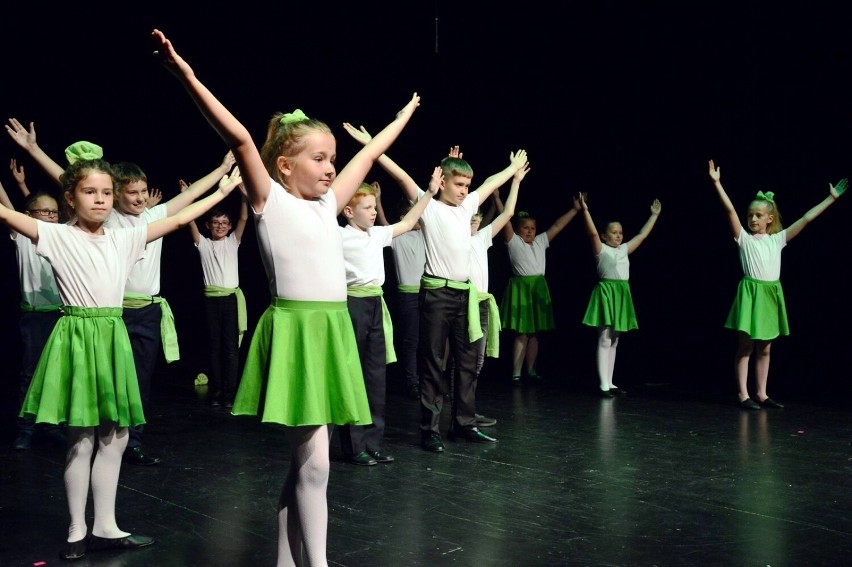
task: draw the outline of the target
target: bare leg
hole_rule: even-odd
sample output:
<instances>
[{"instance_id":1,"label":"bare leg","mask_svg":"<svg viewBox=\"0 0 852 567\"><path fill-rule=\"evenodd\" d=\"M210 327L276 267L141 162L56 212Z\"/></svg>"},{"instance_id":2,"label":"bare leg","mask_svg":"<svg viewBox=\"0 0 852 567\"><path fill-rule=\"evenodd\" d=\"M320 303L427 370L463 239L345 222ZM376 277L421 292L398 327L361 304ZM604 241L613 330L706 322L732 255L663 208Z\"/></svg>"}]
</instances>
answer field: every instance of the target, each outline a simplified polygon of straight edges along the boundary
<instances>
[{"instance_id":1,"label":"bare leg","mask_svg":"<svg viewBox=\"0 0 852 567\"><path fill-rule=\"evenodd\" d=\"M287 437L291 446L291 461L286 480L283 487L279 504L278 522L279 528L278 553L277 567L301 567L306 564L315 567L327 567L326 548L328 515L326 495L330 464L329 457L330 427L287 427Z\"/></svg>"},{"instance_id":2,"label":"bare leg","mask_svg":"<svg viewBox=\"0 0 852 567\"><path fill-rule=\"evenodd\" d=\"M98 430L98 448L91 471L91 480L94 508L94 522L92 535L105 538L120 538L131 534L118 529L115 514L115 507L117 488L123 454L128 443L129 437L128 428L118 428L116 423L101 424Z\"/></svg>"},{"instance_id":3,"label":"bare leg","mask_svg":"<svg viewBox=\"0 0 852 567\"><path fill-rule=\"evenodd\" d=\"M762 402L768 398L767 389L767 385L770 362L770 357L771 341L755 341L756 345L755 351L757 356L755 362L756 396L758 401Z\"/></svg>"},{"instance_id":4,"label":"bare leg","mask_svg":"<svg viewBox=\"0 0 852 567\"><path fill-rule=\"evenodd\" d=\"M537 335L530 335L528 341L526 352L526 361L528 372L531 376L537 376L536 365L537 358L539 347L539 343Z\"/></svg>"},{"instance_id":5,"label":"bare leg","mask_svg":"<svg viewBox=\"0 0 852 567\"><path fill-rule=\"evenodd\" d=\"M743 401L749 398L748 389L747 387L750 355L754 345L749 335L740 331L738 339L738 346L735 361L735 371L738 383L739 391L739 400Z\"/></svg>"},{"instance_id":6,"label":"bare leg","mask_svg":"<svg viewBox=\"0 0 852 567\"><path fill-rule=\"evenodd\" d=\"M525 334L517 334L513 346L513 369L512 376L517 377L521 375L522 368L528 341L528 336Z\"/></svg>"},{"instance_id":7,"label":"bare leg","mask_svg":"<svg viewBox=\"0 0 852 567\"><path fill-rule=\"evenodd\" d=\"M85 515L91 474L91 461L94 445L94 427L72 427L68 426L68 446L64 474L67 501L70 515L70 522L67 542L73 542L80 541L88 535Z\"/></svg>"}]
</instances>

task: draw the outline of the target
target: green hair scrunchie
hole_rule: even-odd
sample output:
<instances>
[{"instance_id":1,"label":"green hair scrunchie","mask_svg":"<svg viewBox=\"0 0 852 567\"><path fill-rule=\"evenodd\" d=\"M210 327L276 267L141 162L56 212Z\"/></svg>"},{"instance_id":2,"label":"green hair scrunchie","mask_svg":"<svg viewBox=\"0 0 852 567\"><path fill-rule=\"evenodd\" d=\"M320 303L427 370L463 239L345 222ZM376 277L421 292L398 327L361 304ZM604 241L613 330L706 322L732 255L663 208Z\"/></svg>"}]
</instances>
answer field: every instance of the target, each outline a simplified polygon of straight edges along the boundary
<instances>
[{"instance_id":1,"label":"green hair scrunchie","mask_svg":"<svg viewBox=\"0 0 852 567\"><path fill-rule=\"evenodd\" d=\"M286 113L281 117L279 121L281 125L300 122L309 120L308 116L300 109L296 109L291 113Z\"/></svg>"},{"instance_id":2,"label":"green hair scrunchie","mask_svg":"<svg viewBox=\"0 0 852 567\"><path fill-rule=\"evenodd\" d=\"M80 141L72 144L65 149L65 155L70 165L80 160L90 160L103 158L103 150L101 146L87 141Z\"/></svg>"},{"instance_id":3,"label":"green hair scrunchie","mask_svg":"<svg viewBox=\"0 0 852 567\"><path fill-rule=\"evenodd\" d=\"M524 211L519 211L516 215L517 218L520 219L524 218L528 218L530 215L528 212Z\"/></svg>"},{"instance_id":4,"label":"green hair scrunchie","mask_svg":"<svg viewBox=\"0 0 852 567\"><path fill-rule=\"evenodd\" d=\"M758 200L764 200L770 203L774 204L774 192L770 191L764 192L759 190L755 198Z\"/></svg>"}]
</instances>

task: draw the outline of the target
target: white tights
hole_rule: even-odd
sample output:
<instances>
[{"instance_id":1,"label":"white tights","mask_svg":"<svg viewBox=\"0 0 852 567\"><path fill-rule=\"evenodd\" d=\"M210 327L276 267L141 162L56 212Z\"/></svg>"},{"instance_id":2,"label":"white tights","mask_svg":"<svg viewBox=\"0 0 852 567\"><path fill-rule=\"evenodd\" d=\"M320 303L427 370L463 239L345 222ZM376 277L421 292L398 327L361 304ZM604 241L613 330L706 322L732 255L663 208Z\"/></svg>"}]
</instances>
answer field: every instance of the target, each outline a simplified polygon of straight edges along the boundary
<instances>
[{"instance_id":1,"label":"white tights","mask_svg":"<svg viewBox=\"0 0 852 567\"><path fill-rule=\"evenodd\" d=\"M130 535L118 528L115 516L115 505L118 481L123 454L128 442L128 428L118 428L115 423L101 424L97 429L98 448L93 462L95 427L68 427L68 445L64 475L67 500L70 516L70 522L67 541L74 542L85 538L88 532L85 515L90 482L94 503L94 522L92 533L97 536L107 538L118 538Z\"/></svg>"},{"instance_id":2,"label":"white tights","mask_svg":"<svg viewBox=\"0 0 852 567\"><path fill-rule=\"evenodd\" d=\"M291 461L279 502L278 523L279 530L277 567L327 567L326 549L328 516L327 501L327 487L330 467L329 444L333 429L332 425L315 427L287 427L287 435L291 448Z\"/></svg>"},{"instance_id":3,"label":"white tights","mask_svg":"<svg viewBox=\"0 0 852 567\"><path fill-rule=\"evenodd\" d=\"M613 375L617 349L620 333L614 331L609 327L601 327L598 333L597 358L597 366L601 390L606 391L616 387L613 382Z\"/></svg>"}]
</instances>

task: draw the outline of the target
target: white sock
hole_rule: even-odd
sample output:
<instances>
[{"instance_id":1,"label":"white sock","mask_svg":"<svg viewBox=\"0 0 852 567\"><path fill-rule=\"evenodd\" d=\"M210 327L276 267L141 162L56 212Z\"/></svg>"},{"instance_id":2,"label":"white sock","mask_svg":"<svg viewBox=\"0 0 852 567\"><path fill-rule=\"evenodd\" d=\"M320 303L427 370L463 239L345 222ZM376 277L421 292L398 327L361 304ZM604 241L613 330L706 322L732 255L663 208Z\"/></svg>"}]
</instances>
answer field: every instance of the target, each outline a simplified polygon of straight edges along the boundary
<instances>
[{"instance_id":1,"label":"white sock","mask_svg":"<svg viewBox=\"0 0 852 567\"><path fill-rule=\"evenodd\" d=\"M94 438L94 427L68 427L68 446L64 474L64 480L70 517L70 522L67 542L75 542L85 538L88 533L85 516L89 487Z\"/></svg>"}]
</instances>

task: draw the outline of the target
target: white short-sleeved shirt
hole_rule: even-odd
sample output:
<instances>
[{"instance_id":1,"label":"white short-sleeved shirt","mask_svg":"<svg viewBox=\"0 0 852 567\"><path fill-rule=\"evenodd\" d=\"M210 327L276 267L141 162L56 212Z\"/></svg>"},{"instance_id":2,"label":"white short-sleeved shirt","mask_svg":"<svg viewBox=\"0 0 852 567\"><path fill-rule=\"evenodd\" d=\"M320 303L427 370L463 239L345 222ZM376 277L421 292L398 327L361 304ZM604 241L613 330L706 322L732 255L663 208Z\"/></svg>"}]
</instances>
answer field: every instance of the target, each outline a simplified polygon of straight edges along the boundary
<instances>
[{"instance_id":1,"label":"white short-sleeved shirt","mask_svg":"<svg viewBox=\"0 0 852 567\"><path fill-rule=\"evenodd\" d=\"M488 270L488 259L487 250L492 246L493 240L493 232L491 224L477 231L477 234L471 236L471 258L470 279L478 291L483 292L487 292L489 283Z\"/></svg>"},{"instance_id":2,"label":"white short-sleeved shirt","mask_svg":"<svg viewBox=\"0 0 852 567\"><path fill-rule=\"evenodd\" d=\"M744 275L758 280L769 281L775 281L780 279L781 261L781 251L786 245L786 230L771 235L765 234L752 234L742 227L739 236L736 240L739 248L739 256Z\"/></svg>"},{"instance_id":3,"label":"white short-sleeved shirt","mask_svg":"<svg viewBox=\"0 0 852 567\"><path fill-rule=\"evenodd\" d=\"M465 282L470 278L470 263L471 247L470 220L479 207L479 196L476 190L467 195L460 206L450 206L436 199L426 207L420 218L425 243L426 257L425 272L429 275L446 279ZM419 197L425 193L421 189Z\"/></svg>"},{"instance_id":4,"label":"white short-sleeved shirt","mask_svg":"<svg viewBox=\"0 0 852 567\"><path fill-rule=\"evenodd\" d=\"M161 263L163 239L160 238L148 243L144 259L135 264L130 273L125 292L147 295L155 295L160 294ZM114 208L104 224L106 228L128 228L147 224L167 217L167 204L160 204L151 208L147 208L139 215L131 215L123 213Z\"/></svg>"},{"instance_id":5,"label":"white short-sleeved shirt","mask_svg":"<svg viewBox=\"0 0 852 567\"><path fill-rule=\"evenodd\" d=\"M546 262L545 252L549 245L549 240L545 231L536 235L532 244L526 244L519 235L514 234L507 244L507 248L513 275L520 276L532 276L545 274Z\"/></svg>"},{"instance_id":6,"label":"white short-sleeved shirt","mask_svg":"<svg viewBox=\"0 0 852 567\"><path fill-rule=\"evenodd\" d=\"M422 230L414 229L392 238L391 246L393 253L396 276L399 285L419 286L425 267L426 260L425 243Z\"/></svg>"},{"instance_id":7,"label":"white short-sleeved shirt","mask_svg":"<svg viewBox=\"0 0 852 567\"><path fill-rule=\"evenodd\" d=\"M224 238L217 240L202 236L196 246L199 253L202 267L204 283L206 285L227 288L234 288L239 287L238 254L240 243L237 239L235 233L232 232Z\"/></svg>"},{"instance_id":8,"label":"white short-sleeved shirt","mask_svg":"<svg viewBox=\"0 0 852 567\"><path fill-rule=\"evenodd\" d=\"M38 221L39 237L35 252L50 262L54 272L60 296L64 305L85 307L121 307L129 273L134 265L143 258L146 252L147 225L124 229L104 228L105 235L92 235L84 232L75 225L56 224Z\"/></svg>"},{"instance_id":9,"label":"white short-sleeved shirt","mask_svg":"<svg viewBox=\"0 0 852 567\"><path fill-rule=\"evenodd\" d=\"M629 280L629 268L628 247L627 243L623 243L617 248L612 247L602 243L601 252L595 256L598 277L601 279L624 280Z\"/></svg>"},{"instance_id":10,"label":"white short-sleeved shirt","mask_svg":"<svg viewBox=\"0 0 852 567\"><path fill-rule=\"evenodd\" d=\"M299 199L289 194L279 183L272 179L269 195L262 211L256 212L252 208L261 256L269 281L271 295L287 299L311 301L347 301L346 274L343 258L342 241L337 215L337 205L335 193L330 190L323 196L312 200Z\"/></svg>"},{"instance_id":11,"label":"white short-sleeved shirt","mask_svg":"<svg viewBox=\"0 0 852 567\"><path fill-rule=\"evenodd\" d=\"M385 281L385 274L383 248L391 245L393 237L393 226L373 226L367 232L354 228L350 225L340 228L342 239L344 263L346 271L346 286L382 286Z\"/></svg>"},{"instance_id":12,"label":"white short-sleeved shirt","mask_svg":"<svg viewBox=\"0 0 852 567\"><path fill-rule=\"evenodd\" d=\"M23 302L33 307L54 306L61 303L58 289L53 270L48 261L36 254L35 247L30 239L17 233L10 233L16 247L16 251L21 298Z\"/></svg>"}]
</instances>

